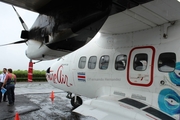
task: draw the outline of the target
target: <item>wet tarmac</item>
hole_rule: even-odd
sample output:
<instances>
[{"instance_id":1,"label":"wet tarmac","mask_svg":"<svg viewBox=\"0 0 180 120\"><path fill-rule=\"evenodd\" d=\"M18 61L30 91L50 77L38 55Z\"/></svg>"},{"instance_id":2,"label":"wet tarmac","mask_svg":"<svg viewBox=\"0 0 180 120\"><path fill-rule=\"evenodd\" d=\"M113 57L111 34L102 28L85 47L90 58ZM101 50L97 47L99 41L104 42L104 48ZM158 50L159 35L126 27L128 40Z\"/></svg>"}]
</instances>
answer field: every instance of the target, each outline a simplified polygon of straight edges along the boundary
<instances>
[{"instance_id":1,"label":"wet tarmac","mask_svg":"<svg viewBox=\"0 0 180 120\"><path fill-rule=\"evenodd\" d=\"M4 102L0 103L0 120L14 120L15 113L19 113L20 120L95 120L94 118L85 116L72 112L73 108L70 103L70 99L66 98L67 93L53 87L46 82L34 83L30 83L26 82L28 83L17 83L15 91L16 95L15 98L16 96L15 104L12 106L7 106L7 102ZM53 102L51 101L50 96L52 91L54 91L55 98ZM89 98L82 97L83 100L87 100Z\"/></svg>"}]
</instances>

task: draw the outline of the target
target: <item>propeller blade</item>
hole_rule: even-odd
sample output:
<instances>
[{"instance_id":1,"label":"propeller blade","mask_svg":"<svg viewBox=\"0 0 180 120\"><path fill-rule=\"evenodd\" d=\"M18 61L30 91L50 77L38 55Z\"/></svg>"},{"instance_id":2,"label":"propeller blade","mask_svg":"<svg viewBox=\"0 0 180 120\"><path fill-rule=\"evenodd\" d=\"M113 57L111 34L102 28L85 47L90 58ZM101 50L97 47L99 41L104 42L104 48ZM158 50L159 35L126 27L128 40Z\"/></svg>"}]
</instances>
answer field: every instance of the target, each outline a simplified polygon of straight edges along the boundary
<instances>
[{"instance_id":1,"label":"propeller blade","mask_svg":"<svg viewBox=\"0 0 180 120\"><path fill-rule=\"evenodd\" d=\"M24 29L24 30L28 31L28 27L27 26L21 17L16 10L14 6L12 6L16 13L19 18L20 21Z\"/></svg>"},{"instance_id":2,"label":"propeller blade","mask_svg":"<svg viewBox=\"0 0 180 120\"><path fill-rule=\"evenodd\" d=\"M25 43L29 40L22 40L18 41L6 44L0 45L1 46L5 46L14 44L18 44Z\"/></svg>"}]
</instances>

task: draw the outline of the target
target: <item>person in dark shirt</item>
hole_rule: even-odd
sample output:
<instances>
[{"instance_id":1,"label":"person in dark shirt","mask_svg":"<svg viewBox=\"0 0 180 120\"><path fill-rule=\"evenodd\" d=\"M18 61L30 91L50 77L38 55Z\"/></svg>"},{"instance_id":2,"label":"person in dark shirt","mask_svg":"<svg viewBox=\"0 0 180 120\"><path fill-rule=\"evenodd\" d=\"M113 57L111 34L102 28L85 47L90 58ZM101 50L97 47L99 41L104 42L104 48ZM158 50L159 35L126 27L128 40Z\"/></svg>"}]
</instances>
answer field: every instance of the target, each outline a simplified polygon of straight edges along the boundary
<instances>
[{"instance_id":1,"label":"person in dark shirt","mask_svg":"<svg viewBox=\"0 0 180 120\"><path fill-rule=\"evenodd\" d=\"M8 105L14 105L15 97L14 91L15 89L16 79L16 75L12 73L12 69L10 69L12 68L8 69L8 74L7 74L4 82L2 86L2 88L6 85L7 90L8 102L9 102Z\"/></svg>"}]
</instances>

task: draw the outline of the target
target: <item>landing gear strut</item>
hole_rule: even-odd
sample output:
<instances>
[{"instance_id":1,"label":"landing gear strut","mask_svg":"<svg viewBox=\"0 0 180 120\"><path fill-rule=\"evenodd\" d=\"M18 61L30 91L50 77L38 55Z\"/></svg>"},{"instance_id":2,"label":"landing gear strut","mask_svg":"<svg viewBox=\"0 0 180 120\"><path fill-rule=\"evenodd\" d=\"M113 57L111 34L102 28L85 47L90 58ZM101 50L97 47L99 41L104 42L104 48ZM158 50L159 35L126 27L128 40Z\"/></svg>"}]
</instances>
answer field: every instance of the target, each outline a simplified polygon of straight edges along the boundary
<instances>
[{"instance_id":1,"label":"landing gear strut","mask_svg":"<svg viewBox=\"0 0 180 120\"><path fill-rule=\"evenodd\" d=\"M66 97L66 98L71 99L72 99L72 93L68 92L67 96Z\"/></svg>"}]
</instances>

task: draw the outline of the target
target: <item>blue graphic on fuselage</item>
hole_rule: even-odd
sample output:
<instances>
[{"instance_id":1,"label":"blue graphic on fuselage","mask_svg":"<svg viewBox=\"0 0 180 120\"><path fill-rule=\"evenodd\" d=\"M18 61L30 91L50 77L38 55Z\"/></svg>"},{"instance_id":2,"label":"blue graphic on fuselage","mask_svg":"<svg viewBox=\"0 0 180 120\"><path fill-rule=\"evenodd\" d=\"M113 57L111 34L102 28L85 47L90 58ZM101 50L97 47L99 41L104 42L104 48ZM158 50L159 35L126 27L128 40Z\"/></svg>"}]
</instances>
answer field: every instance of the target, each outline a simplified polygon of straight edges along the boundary
<instances>
[{"instance_id":1,"label":"blue graphic on fuselage","mask_svg":"<svg viewBox=\"0 0 180 120\"><path fill-rule=\"evenodd\" d=\"M177 84L175 85L180 86L180 62L178 62L177 61L176 66L174 71L169 73L169 77L172 83ZM176 71L176 72L175 73L175 71Z\"/></svg>"},{"instance_id":2,"label":"blue graphic on fuselage","mask_svg":"<svg viewBox=\"0 0 180 120\"><path fill-rule=\"evenodd\" d=\"M176 92L172 90L167 88L168 89L163 89L160 93L158 97L158 104L160 109L165 112L171 115L180 114L180 97Z\"/></svg>"}]
</instances>

